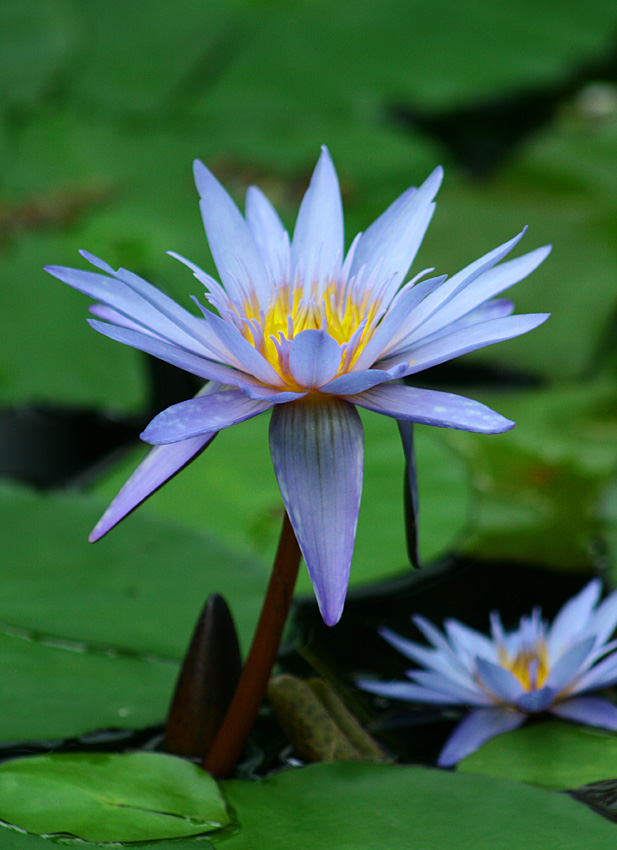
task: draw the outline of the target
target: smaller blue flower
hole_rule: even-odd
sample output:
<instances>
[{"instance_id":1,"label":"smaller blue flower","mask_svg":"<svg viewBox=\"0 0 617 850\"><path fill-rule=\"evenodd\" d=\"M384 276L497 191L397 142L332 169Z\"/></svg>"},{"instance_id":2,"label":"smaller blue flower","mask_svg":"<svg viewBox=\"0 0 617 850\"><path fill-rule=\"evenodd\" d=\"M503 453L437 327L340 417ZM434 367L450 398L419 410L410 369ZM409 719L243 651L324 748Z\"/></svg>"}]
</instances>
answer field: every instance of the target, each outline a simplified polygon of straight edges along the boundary
<instances>
[{"instance_id":1,"label":"smaller blue flower","mask_svg":"<svg viewBox=\"0 0 617 850\"><path fill-rule=\"evenodd\" d=\"M360 680L358 686L379 695L419 703L469 706L472 710L455 729L440 753L438 766L452 766L476 750L490 738L521 726L529 715L546 712L571 721L617 731L617 707L605 699L585 694L617 684L617 640L608 641L617 627L617 590L600 602L601 582L593 579L560 610L551 626L543 619L539 608L534 608L530 616L522 616L518 629L510 633L505 632L499 614L491 612L491 639L453 619L445 620L443 633L421 616L413 616L413 622L431 644L430 648L404 638L385 628L379 630L382 637L403 654L424 668L406 671L410 681L379 682Z\"/></svg>"}]
</instances>

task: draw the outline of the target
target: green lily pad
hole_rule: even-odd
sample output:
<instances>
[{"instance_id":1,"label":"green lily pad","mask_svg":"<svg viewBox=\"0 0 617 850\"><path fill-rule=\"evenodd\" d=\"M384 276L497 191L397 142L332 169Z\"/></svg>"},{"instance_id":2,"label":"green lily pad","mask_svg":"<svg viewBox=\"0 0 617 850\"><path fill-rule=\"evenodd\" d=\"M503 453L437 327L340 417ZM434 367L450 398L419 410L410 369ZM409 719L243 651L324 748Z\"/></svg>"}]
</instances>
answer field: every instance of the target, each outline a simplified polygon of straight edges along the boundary
<instances>
[{"instance_id":1,"label":"green lily pad","mask_svg":"<svg viewBox=\"0 0 617 850\"><path fill-rule=\"evenodd\" d=\"M236 813L241 829L222 843L226 850L286 850L290 847L299 850L407 850L412 847L424 850L484 850L491 847L524 850L541 847L547 850L578 850L582 847L614 848L615 826L567 797L522 784L478 776L467 776L417 767L385 766L345 763L330 763L280 773L258 782L229 781L222 784L225 797Z\"/></svg>"},{"instance_id":2,"label":"green lily pad","mask_svg":"<svg viewBox=\"0 0 617 850\"><path fill-rule=\"evenodd\" d=\"M17 636L2 634L0 625L0 675L3 685L0 695L0 742L48 740L72 737L102 728L137 728L161 722L165 718L178 672L178 665L143 657L96 651L78 643L56 641L56 645L34 635Z\"/></svg>"},{"instance_id":3,"label":"green lily pad","mask_svg":"<svg viewBox=\"0 0 617 850\"><path fill-rule=\"evenodd\" d=\"M552 720L535 724L493 738L459 764L459 772L510 779L559 790L576 788L583 785L617 777L617 736L600 730Z\"/></svg>"},{"instance_id":4,"label":"green lily pad","mask_svg":"<svg viewBox=\"0 0 617 850\"><path fill-rule=\"evenodd\" d=\"M133 728L164 721L179 666L204 600L213 592L222 592L230 602L244 647L248 646L256 623L268 572L256 558L250 560L196 532L143 516L102 543L89 544L86 537L105 505L84 495L48 496L5 484L0 487L0 512L3 518L0 552L3 574L3 592L0 599L0 674L5 685L0 692L0 712L3 718L0 741L65 738L106 727Z\"/></svg>"},{"instance_id":5,"label":"green lily pad","mask_svg":"<svg viewBox=\"0 0 617 850\"><path fill-rule=\"evenodd\" d=\"M153 521L141 512L98 544L89 544L86 537L106 506L100 500L78 495L43 495L6 485L0 487L0 512L3 518L3 532L0 538L0 559L3 571L3 590L0 600L0 622L91 645L177 659L182 657L203 603L212 592L222 593L230 602L243 644L247 645L255 625L268 572L260 561L237 555L212 538L169 522Z\"/></svg>"},{"instance_id":6,"label":"green lily pad","mask_svg":"<svg viewBox=\"0 0 617 850\"><path fill-rule=\"evenodd\" d=\"M594 542L609 531L601 522L601 500L617 464L617 387L613 379L602 379L581 384L572 383L549 389L489 397L488 402L518 423L512 432L487 439L460 432L449 434L449 440L468 461L476 496L471 525L472 533L463 544L464 550L486 559L495 558L531 562L561 569L590 569L594 564Z\"/></svg>"},{"instance_id":7,"label":"green lily pad","mask_svg":"<svg viewBox=\"0 0 617 850\"><path fill-rule=\"evenodd\" d=\"M129 754L57 754L14 760L0 765L0 818L5 822L39 835L75 837L94 842L131 842L184 837L213 832L229 824L230 818L216 782L197 766L184 760L161 754L141 752Z\"/></svg>"}]
</instances>

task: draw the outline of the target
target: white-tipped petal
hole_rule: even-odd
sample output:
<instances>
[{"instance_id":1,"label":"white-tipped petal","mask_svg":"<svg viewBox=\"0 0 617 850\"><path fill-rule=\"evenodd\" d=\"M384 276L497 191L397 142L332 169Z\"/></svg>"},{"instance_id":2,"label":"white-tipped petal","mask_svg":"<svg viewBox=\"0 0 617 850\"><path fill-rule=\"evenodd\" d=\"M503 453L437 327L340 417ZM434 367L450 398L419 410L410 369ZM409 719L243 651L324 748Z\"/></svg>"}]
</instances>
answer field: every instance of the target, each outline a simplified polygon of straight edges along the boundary
<instances>
[{"instance_id":1,"label":"white-tipped petal","mask_svg":"<svg viewBox=\"0 0 617 850\"><path fill-rule=\"evenodd\" d=\"M341 268L344 246L343 211L337 175L328 151L324 147L311 179L309 187L302 201L295 227L291 247L291 272L293 276L300 268L306 285L310 285L314 281L321 283L337 274Z\"/></svg>"},{"instance_id":2,"label":"white-tipped petal","mask_svg":"<svg viewBox=\"0 0 617 850\"><path fill-rule=\"evenodd\" d=\"M443 170L438 166L418 189L411 188L393 202L383 214L371 224L363 234L356 248L350 274L356 274L364 267L365 279L369 278L380 263L380 274L385 279L392 278L390 298L404 279L416 254L434 211L433 199L437 193L443 178Z\"/></svg>"},{"instance_id":3,"label":"white-tipped petal","mask_svg":"<svg viewBox=\"0 0 617 850\"><path fill-rule=\"evenodd\" d=\"M196 161L194 165L195 182L201 198L200 207L211 252L222 280L228 292L235 301L241 303L254 293L260 304L267 305L270 294L270 284L266 267L259 250L245 220L229 195L219 182L201 162Z\"/></svg>"}]
</instances>

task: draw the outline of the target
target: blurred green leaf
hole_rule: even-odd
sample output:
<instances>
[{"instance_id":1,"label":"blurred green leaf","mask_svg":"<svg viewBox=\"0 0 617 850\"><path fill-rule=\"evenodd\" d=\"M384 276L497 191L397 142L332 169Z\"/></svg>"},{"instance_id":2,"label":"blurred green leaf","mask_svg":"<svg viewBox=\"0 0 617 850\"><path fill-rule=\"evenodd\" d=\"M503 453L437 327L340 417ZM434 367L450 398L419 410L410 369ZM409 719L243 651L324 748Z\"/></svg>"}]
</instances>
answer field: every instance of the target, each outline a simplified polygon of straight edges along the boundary
<instances>
[{"instance_id":1,"label":"blurred green leaf","mask_svg":"<svg viewBox=\"0 0 617 850\"><path fill-rule=\"evenodd\" d=\"M30 106L38 99L48 94L77 40L77 31L69 3L65 0L39 0L35 3L24 3L17 0L4 0L0 7L0 54L2 58L0 65L0 108L5 109L17 106Z\"/></svg>"},{"instance_id":2,"label":"blurred green leaf","mask_svg":"<svg viewBox=\"0 0 617 850\"><path fill-rule=\"evenodd\" d=\"M397 100L442 109L464 101L468 102L528 87L546 86L568 73L573 65L609 50L617 13L609 0L595 0L586 8L570 1L557 12L550 0L519 2L515 8L502 1L488 6L480 0L454 5L443 0L420 0L411 5L403 0L387 0L378 4L370 0L343 0L335 5L321 2L280 4L256 21L254 37L239 54L216 86L208 86L201 101L205 110L236 97L252 124L259 120L259 109L263 103L263 118L273 118L273 107L288 105L292 115L312 112L319 115Z\"/></svg>"},{"instance_id":3,"label":"blurred green leaf","mask_svg":"<svg viewBox=\"0 0 617 850\"><path fill-rule=\"evenodd\" d=\"M516 428L507 434L488 438L457 432L449 435L450 442L467 458L474 484L476 503L471 522L472 534L464 544L464 550L480 557L527 562L565 569L588 569L595 566L595 545L602 536L601 500L617 463L617 387L613 381L604 380L489 398L489 402L517 423Z\"/></svg>"},{"instance_id":4,"label":"blurred green leaf","mask_svg":"<svg viewBox=\"0 0 617 850\"><path fill-rule=\"evenodd\" d=\"M74 837L93 842L131 842L183 837L213 832L229 824L230 820L216 782L203 770L188 761L158 753L139 752L129 754L67 753L17 759L0 765L0 816L3 821L36 834Z\"/></svg>"},{"instance_id":5,"label":"blurred green leaf","mask_svg":"<svg viewBox=\"0 0 617 850\"><path fill-rule=\"evenodd\" d=\"M459 763L458 771L520 781L557 790L571 789L587 784L617 777L617 736L597 729L552 720L547 722L540 722L519 730L500 735L484 744L480 749Z\"/></svg>"}]
</instances>

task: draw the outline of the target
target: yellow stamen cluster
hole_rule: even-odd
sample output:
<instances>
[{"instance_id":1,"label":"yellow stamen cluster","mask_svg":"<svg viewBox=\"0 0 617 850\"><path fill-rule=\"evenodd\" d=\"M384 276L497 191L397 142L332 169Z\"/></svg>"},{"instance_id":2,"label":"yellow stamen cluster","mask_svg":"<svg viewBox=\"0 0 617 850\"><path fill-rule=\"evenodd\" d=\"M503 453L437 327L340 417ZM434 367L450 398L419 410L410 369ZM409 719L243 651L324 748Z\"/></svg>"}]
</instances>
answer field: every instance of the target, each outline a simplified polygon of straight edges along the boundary
<instances>
[{"instance_id":1,"label":"yellow stamen cluster","mask_svg":"<svg viewBox=\"0 0 617 850\"><path fill-rule=\"evenodd\" d=\"M543 641L532 648L521 649L515 656L511 656L501 647L499 651L499 659L501 666L510 671L518 680L527 692L542 687L550 671L549 667L547 650Z\"/></svg>"},{"instance_id":2,"label":"yellow stamen cluster","mask_svg":"<svg viewBox=\"0 0 617 850\"><path fill-rule=\"evenodd\" d=\"M285 380L289 381L289 376L280 361L279 350L273 339L283 339L290 341L299 333L308 329L324 330L343 347L339 374L346 373L357 359L361 351L373 334L376 324L376 316L379 304L377 300L371 301L371 292L362 291L360 300L356 300L355 293L332 281L319 292L316 287L307 293L302 286L283 285L277 288L266 311L260 310L257 304L245 301L244 311L242 332L246 339L257 348ZM347 350L349 341L362 324L364 328L353 342L353 351Z\"/></svg>"}]
</instances>

